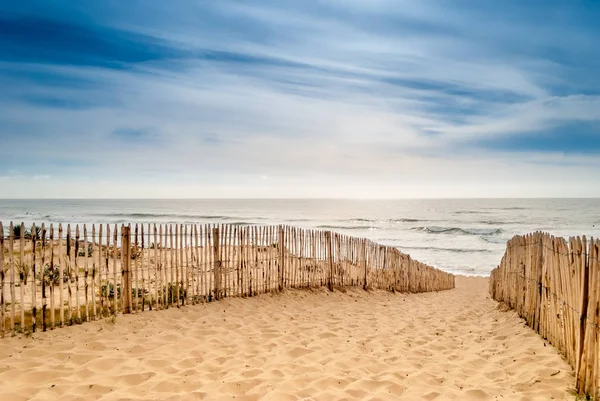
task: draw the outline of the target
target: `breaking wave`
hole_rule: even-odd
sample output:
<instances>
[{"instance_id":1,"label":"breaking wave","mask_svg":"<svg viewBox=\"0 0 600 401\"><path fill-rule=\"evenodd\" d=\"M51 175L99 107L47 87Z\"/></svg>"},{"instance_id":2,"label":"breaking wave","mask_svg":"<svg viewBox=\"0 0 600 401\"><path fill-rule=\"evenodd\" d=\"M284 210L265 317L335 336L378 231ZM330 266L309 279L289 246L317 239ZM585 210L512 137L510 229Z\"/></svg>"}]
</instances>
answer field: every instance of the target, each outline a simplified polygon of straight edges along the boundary
<instances>
[{"instance_id":1,"label":"breaking wave","mask_svg":"<svg viewBox=\"0 0 600 401\"><path fill-rule=\"evenodd\" d=\"M472 228L448 227L431 226L427 227L416 227L412 230L425 232L433 234L451 234L468 235L485 236L489 236L501 234L503 230L499 228L488 229Z\"/></svg>"}]
</instances>

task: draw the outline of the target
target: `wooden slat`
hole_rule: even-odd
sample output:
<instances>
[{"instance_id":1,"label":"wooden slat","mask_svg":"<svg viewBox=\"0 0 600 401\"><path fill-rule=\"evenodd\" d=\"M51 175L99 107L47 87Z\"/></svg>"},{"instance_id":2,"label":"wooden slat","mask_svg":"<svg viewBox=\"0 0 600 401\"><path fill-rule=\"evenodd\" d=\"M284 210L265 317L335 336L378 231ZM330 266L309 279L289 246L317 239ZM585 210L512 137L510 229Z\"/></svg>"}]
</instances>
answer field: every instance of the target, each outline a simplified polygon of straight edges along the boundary
<instances>
[{"instance_id":1,"label":"wooden slat","mask_svg":"<svg viewBox=\"0 0 600 401\"><path fill-rule=\"evenodd\" d=\"M96 231L95 224L92 224L91 239L91 244L92 254L88 256L92 257L91 285L91 302L92 306L91 310L92 316L92 320L96 320L98 316L97 310L96 287L96 278L98 275L96 263L96 259L93 252L96 239ZM100 249L96 252L100 255L101 253ZM100 261L101 256L99 256L98 261Z\"/></svg>"},{"instance_id":2,"label":"wooden slat","mask_svg":"<svg viewBox=\"0 0 600 401\"><path fill-rule=\"evenodd\" d=\"M163 256L163 241L162 226L163 225L159 224L158 231L158 242L156 242L156 225L154 226L155 236L155 249L157 250L156 259L157 270L156 289L156 295L157 309L165 308L165 300L163 287L165 282L164 278L164 274L165 268ZM159 303L161 306L159 308Z\"/></svg>"},{"instance_id":3,"label":"wooden slat","mask_svg":"<svg viewBox=\"0 0 600 401\"><path fill-rule=\"evenodd\" d=\"M181 223L179 226L179 231L176 236L176 247L179 243L179 250L176 249L176 263L177 285L177 290L178 304L180 307L183 303L184 293L184 288L183 284L184 280L183 265L183 258L182 249L183 245L182 241L183 237L183 229ZM177 232L177 226L176 229Z\"/></svg>"},{"instance_id":4,"label":"wooden slat","mask_svg":"<svg viewBox=\"0 0 600 401\"><path fill-rule=\"evenodd\" d=\"M219 229L218 227L214 227L212 232L213 234L213 250L214 258L213 260L214 264L213 268L214 282L214 299L218 301L221 297L221 282L220 261L221 259L219 243L220 238Z\"/></svg>"},{"instance_id":5,"label":"wooden slat","mask_svg":"<svg viewBox=\"0 0 600 401\"><path fill-rule=\"evenodd\" d=\"M133 302L132 312L138 312L138 307L141 302L139 298L139 267L140 269L139 263L141 256L139 245L139 237L138 224L136 223L134 227L133 236L134 252L133 250L134 259L131 264L132 264L132 271L133 281L132 285L133 297L132 296Z\"/></svg>"},{"instance_id":6,"label":"wooden slat","mask_svg":"<svg viewBox=\"0 0 600 401\"><path fill-rule=\"evenodd\" d=\"M128 314L132 313L133 306L132 287L133 276L132 271L132 260L131 253L132 249L131 244L131 229L130 225L124 226L121 226L121 246L122 254L121 261L122 265L121 296L121 312L124 314Z\"/></svg>"},{"instance_id":7,"label":"wooden slat","mask_svg":"<svg viewBox=\"0 0 600 401\"><path fill-rule=\"evenodd\" d=\"M25 226L22 221L20 225L19 236L19 256L20 273L19 277L20 307L20 329L23 333L25 329L25 309L24 286L25 288L24 278L26 274L27 267L26 266L24 254L25 242Z\"/></svg>"},{"instance_id":8,"label":"wooden slat","mask_svg":"<svg viewBox=\"0 0 600 401\"><path fill-rule=\"evenodd\" d=\"M184 235L185 249L185 283L186 299L186 303L190 303L193 297L190 291L190 271L192 271L190 263L189 255L192 250L192 237L188 237L188 227L186 224L184 227L185 237ZM192 231L190 228L190 235ZM192 283L192 289L193 287L193 281Z\"/></svg>"},{"instance_id":9,"label":"wooden slat","mask_svg":"<svg viewBox=\"0 0 600 401\"><path fill-rule=\"evenodd\" d=\"M198 228L198 224L193 224L192 228L193 234L191 231L190 235L193 235L194 241L194 251L192 260L194 260L192 273L193 301L194 304L198 303L200 299L200 254L199 247ZM190 243L191 245L191 238Z\"/></svg>"},{"instance_id":10,"label":"wooden slat","mask_svg":"<svg viewBox=\"0 0 600 401\"><path fill-rule=\"evenodd\" d=\"M117 246L118 236L118 227L115 223L113 230L113 254L112 252L113 259L113 263L112 267L113 271L113 299L112 314L115 315L118 313L118 283L120 286L120 280L118 280L117 271L117 266L118 250ZM106 232L111 232L108 228ZM107 246L109 243L107 240Z\"/></svg>"},{"instance_id":11,"label":"wooden slat","mask_svg":"<svg viewBox=\"0 0 600 401\"><path fill-rule=\"evenodd\" d=\"M244 233L245 227L240 227L238 231L237 242L238 242L239 250L237 265L237 284L239 296L243 297L245 296L244 281L243 277L245 258L244 259L245 254Z\"/></svg>"},{"instance_id":12,"label":"wooden slat","mask_svg":"<svg viewBox=\"0 0 600 401\"><path fill-rule=\"evenodd\" d=\"M176 244L179 243L179 258L176 257L176 263L179 267L175 270L178 272L177 277L177 282L178 288L177 286L178 305L182 305L184 297L184 288L183 284L184 280L183 265L183 235L183 227L180 223L179 228L179 236L178 241L176 235ZM177 249L176 252L177 255Z\"/></svg>"},{"instance_id":13,"label":"wooden slat","mask_svg":"<svg viewBox=\"0 0 600 401\"><path fill-rule=\"evenodd\" d=\"M153 251L155 264L154 291L155 297L154 296L155 302L155 309L159 311L159 288L161 284L160 273L159 269L160 265L160 256L159 252L160 244L159 239L157 239L157 229L156 224L153 224L153 231L154 247ZM152 301L150 306L152 308Z\"/></svg>"},{"instance_id":14,"label":"wooden slat","mask_svg":"<svg viewBox=\"0 0 600 401\"><path fill-rule=\"evenodd\" d=\"M211 256L213 254L212 247L212 227L208 224L204 224L204 239L203 241L204 245L203 254L204 252L203 263L204 287L205 302L211 302L212 300L213 275L212 270L213 266Z\"/></svg>"},{"instance_id":15,"label":"wooden slat","mask_svg":"<svg viewBox=\"0 0 600 401\"><path fill-rule=\"evenodd\" d=\"M89 297L88 293L89 287L88 283L89 273L89 268L88 257L89 259L88 237L87 228L85 224L83 225L84 247L84 289L85 311L85 320L90 321Z\"/></svg>"},{"instance_id":16,"label":"wooden slat","mask_svg":"<svg viewBox=\"0 0 600 401\"><path fill-rule=\"evenodd\" d=\"M34 223L31 230L32 250L31 279L31 283L32 291L31 297L32 303L32 333L35 333L36 329L37 319L37 303L36 296L37 292L36 279L36 243L38 235L38 230ZM4 268L0 265L2 269ZM43 277L43 271L42 274Z\"/></svg>"},{"instance_id":17,"label":"wooden slat","mask_svg":"<svg viewBox=\"0 0 600 401\"><path fill-rule=\"evenodd\" d=\"M164 225L164 235L163 232L163 226L161 223L159 226L159 240L160 244L159 253L160 269L161 267L160 278L160 287L161 308L164 309L168 307L168 294L167 290L169 281L168 280L169 274L167 258L168 243L167 240L168 236L168 232L167 225Z\"/></svg>"},{"instance_id":18,"label":"wooden slat","mask_svg":"<svg viewBox=\"0 0 600 401\"><path fill-rule=\"evenodd\" d=\"M41 315L42 319L42 330L46 331L47 327L46 320L47 306L46 281L45 274L46 258L45 260L46 252L46 230L45 225L46 224L42 223L41 230L41 265L39 271L40 271L42 296L42 311ZM2 266L2 283L3 281L3 270L4 264L0 255L0 266ZM2 330L4 327L4 311L2 311ZM2 233L2 241L3 237L2 225L0 221L0 233ZM4 251L3 244L0 248ZM4 297L3 290L2 291L2 298Z\"/></svg>"},{"instance_id":19,"label":"wooden slat","mask_svg":"<svg viewBox=\"0 0 600 401\"><path fill-rule=\"evenodd\" d=\"M72 266L71 262L72 242L70 224L67 224L66 239L65 270L66 274L67 286L67 296L68 303L66 319L71 326L73 323L72 297L71 280L72 282Z\"/></svg>"},{"instance_id":20,"label":"wooden slat","mask_svg":"<svg viewBox=\"0 0 600 401\"><path fill-rule=\"evenodd\" d=\"M256 237L257 239L257 227L255 226L250 228L249 232L250 250L250 265L249 272L250 276L249 281L250 292L250 296L254 296L256 294L258 282L257 281L257 268L258 258L256 250L257 246Z\"/></svg>"},{"instance_id":21,"label":"wooden slat","mask_svg":"<svg viewBox=\"0 0 600 401\"><path fill-rule=\"evenodd\" d=\"M105 296L102 290L102 281L103 273L102 275L103 259L103 249L102 245L103 233L103 225L99 223L98 240L98 264L97 269L98 281L99 301L97 317L100 318L104 317Z\"/></svg>"},{"instance_id":22,"label":"wooden slat","mask_svg":"<svg viewBox=\"0 0 600 401\"><path fill-rule=\"evenodd\" d=\"M176 297L176 285L174 267L175 263L174 254L174 248L173 231L171 223L169 226L169 241L170 245L169 250L170 261L169 268L169 285L167 291L169 294L169 299L167 304L172 307L173 303L173 297Z\"/></svg>"},{"instance_id":23,"label":"wooden slat","mask_svg":"<svg viewBox=\"0 0 600 401\"><path fill-rule=\"evenodd\" d=\"M207 293L205 288L206 286L206 278L205 273L206 263L205 252L206 246L204 240L205 231L203 229L203 225L199 224L196 229L195 233L197 237L198 247L197 255L198 257L198 282L199 288L198 292L199 298L199 302L203 300L205 303L207 300L206 295Z\"/></svg>"},{"instance_id":24,"label":"wooden slat","mask_svg":"<svg viewBox=\"0 0 600 401\"><path fill-rule=\"evenodd\" d=\"M54 274L55 268L54 261L55 257L54 252L54 232L53 223L50 226L50 238L49 236L50 244L50 263L49 270L50 292L50 311L51 329L54 329L56 320L55 317L55 285Z\"/></svg>"},{"instance_id":25,"label":"wooden slat","mask_svg":"<svg viewBox=\"0 0 600 401\"><path fill-rule=\"evenodd\" d=\"M236 224L233 228L231 235L231 254L230 273L231 293L233 297L239 296L238 270L239 262L239 249L238 236L239 228Z\"/></svg>"},{"instance_id":26,"label":"wooden slat","mask_svg":"<svg viewBox=\"0 0 600 401\"><path fill-rule=\"evenodd\" d=\"M141 303L141 312L145 311L146 306L147 302L146 295L148 292L147 287L146 275L149 274L150 268L150 254L149 250L150 242L150 224L147 225L147 243L144 230L144 225L142 222L141 227L141 264L140 262L141 288L142 286L141 295L142 300ZM147 261L145 263L146 250L145 252L146 244L148 246Z\"/></svg>"},{"instance_id":27,"label":"wooden slat","mask_svg":"<svg viewBox=\"0 0 600 401\"><path fill-rule=\"evenodd\" d=\"M58 249L59 287L59 304L60 328L64 327L65 318L64 311L64 294L63 287L64 271L66 260L63 254L62 249L62 235L63 233L62 224L59 223L58 242Z\"/></svg>"},{"instance_id":28,"label":"wooden slat","mask_svg":"<svg viewBox=\"0 0 600 401\"><path fill-rule=\"evenodd\" d=\"M77 323L81 323L82 320L81 315L81 311L79 299L79 237L80 239L79 225L76 225L76 230L75 228L76 234L74 255L75 263L74 273L75 283L75 296L74 294L76 311Z\"/></svg>"}]
</instances>

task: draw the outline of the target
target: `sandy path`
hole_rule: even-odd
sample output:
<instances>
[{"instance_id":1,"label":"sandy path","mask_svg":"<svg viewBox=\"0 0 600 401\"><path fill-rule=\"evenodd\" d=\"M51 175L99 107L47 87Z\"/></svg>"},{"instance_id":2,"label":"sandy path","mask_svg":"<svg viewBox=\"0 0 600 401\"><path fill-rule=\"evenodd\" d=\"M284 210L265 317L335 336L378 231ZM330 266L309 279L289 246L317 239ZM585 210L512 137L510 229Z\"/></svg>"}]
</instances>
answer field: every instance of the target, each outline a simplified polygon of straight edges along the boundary
<instances>
[{"instance_id":1,"label":"sandy path","mask_svg":"<svg viewBox=\"0 0 600 401\"><path fill-rule=\"evenodd\" d=\"M574 400L567 390L573 387L571 369L555 350L525 326L513 312L501 312L487 294L487 280L460 278L456 290L418 295L392 294L380 291L367 294L360 290L338 293L298 291L249 299L231 299L211 304L118 317L115 325L107 320L34 335L34 339L11 338L0 341L0 399L125 399L292 400L304 398L316 400L366 399L447 400Z\"/></svg>"}]
</instances>

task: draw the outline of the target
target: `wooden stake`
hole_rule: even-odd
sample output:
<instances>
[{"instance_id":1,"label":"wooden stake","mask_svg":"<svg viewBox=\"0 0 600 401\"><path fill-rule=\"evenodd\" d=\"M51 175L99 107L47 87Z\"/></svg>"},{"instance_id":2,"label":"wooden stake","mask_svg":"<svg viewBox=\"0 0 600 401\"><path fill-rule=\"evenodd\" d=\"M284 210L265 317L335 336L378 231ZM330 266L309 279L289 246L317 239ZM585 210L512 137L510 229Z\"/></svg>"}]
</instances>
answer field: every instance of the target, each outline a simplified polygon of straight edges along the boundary
<instances>
[{"instance_id":1,"label":"wooden stake","mask_svg":"<svg viewBox=\"0 0 600 401\"><path fill-rule=\"evenodd\" d=\"M200 246L198 250L198 282L199 288L198 293L199 297L199 301L202 300L207 301L206 280L205 274L206 264L206 259L205 255L206 247L204 240L205 231L202 225L198 225L198 228L196 232L197 241Z\"/></svg>"},{"instance_id":2,"label":"wooden stake","mask_svg":"<svg viewBox=\"0 0 600 401\"><path fill-rule=\"evenodd\" d=\"M189 252L193 255L192 248L193 239L192 234L192 230L190 226L189 246L187 242L188 238L188 230L186 224L184 228L185 236L185 243L186 241L185 248L185 283L186 303L190 304L190 299L194 299L193 298L190 293L190 272L192 269L190 265L189 258ZM193 288L193 281L192 282L192 290ZM193 280L193 275L191 279Z\"/></svg>"},{"instance_id":3,"label":"wooden stake","mask_svg":"<svg viewBox=\"0 0 600 401\"><path fill-rule=\"evenodd\" d=\"M36 329L37 309L36 295L37 291L36 284L36 245L37 237L41 234L35 225L33 223L31 232L32 246L32 264L31 273L32 293L31 297L32 301L32 333L35 333ZM24 304L23 307L24 310Z\"/></svg>"},{"instance_id":4,"label":"wooden stake","mask_svg":"<svg viewBox=\"0 0 600 401\"><path fill-rule=\"evenodd\" d=\"M85 321L90 321L89 303L88 290L88 280L89 272L88 268L89 268L88 262L89 252L88 243L87 228L85 224L83 225L84 245L84 280L85 302Z\"/></svg>"},{"instance_id":5,"label":"wooden stake","mask_svg":"<svg viewBox=\"0 0 600 401\"><path fill-rule=\"evenodd\" d=\"M134 250L132 255L134 255L132 279L133 279L132 288L132 297L133 303L131 312L138 312L139 298L139 272L138 274L139 266L139 261L144 253L139 251L138 228L137 222L134 227L134 237L133 241L134 245Z\"/></svg>"},{"instance_id":6,"label":"wooden stake","mask_svg":"<svg viewBox=\"0 0 600 401\"><path fill-rule=\"evenodd\" d=\"M117 271L117 262L118 248L117 244L118 234L118 226L115 224L113 231L113 309L112 314L115 315L118 313L118 305L117 300L118 292L123 288L118 286ZM124 296L121 294L121 298Z\"/></svg>"},{"instance_id":7,"label":"wooden stake","mask_svg":"<svg viewBox=\"0 0 600 401\"><path fill-rule=\"evenodd\" d=\"M59 223L58 243L59 243L58 257L59 263L59 298L60 328L64 327L64 323L65 319L64 314L64 302L63 285L64 265L66 262L66 258L63 258L62 247L62 235L63 231L62 228L62 224Z\"/></svg>"},{"instance_id":8,"label":"wooden stake","mask_svg":"<svg viewBox=\"0 0 600 401\"><path fill-rule=\"evenodd\" d=\"M20 325L20 329L23 333L25 329L25 312L24 293L25 281L26 269L29 270L26 266L24 255L24 251L25 243L24 244L25 226L23 221L20 226L19 234L20 259L19 258L20 268L20 308L21 316Z\"/></svg>"},{"instance_id":9,"label":"wooden stake","mask_svg":"<svg viewBox=\"0 0 600 401\"><path fill-rule=\"evenodd\" d=\"M334 266L334 262L332 238L332 234L329 230L325 233L327 244L327 250L329 266L328 283L328 287L330 291L333 291L333 286Z\"/></svg>"},{"instance_id":10,"label":"wooden stake","mask_svg":"<svg viewBox=\"0 0 600 401\"><path fill-rule=\"evenodd\" d=\"M42 294L42 330L45 332L47 328L46 323L46 316L47 302L46 291L45 262L46 240L46 232L45 225L46 224L42 223L41 230L41 264L40 271ZM3 283L4 264L2 260L2 256L0 256L0 266L2 266L2 281ZM4 311L2 311L2 334L4 327ZM3 241L3 235L2 226L0 222L0 233L2 233L2 238L0 238L0 241ZM4 294L2 289L2 298L3 300ZM3 243L1 247L4 251Z\"/></svg>"},{"instance_id":11,"label":"wooden stake","mask_svg":"<svg viewBox=\"0 0 600 401\"><path fill-rule=\"evenodd\" d=\"M145 309L146 303L146 284L145 275L144 271L146 270L144 262L145 246L145 242L144 227L143 223L140 224L141 228L141 265L140 269L142 290L141 295L142 300L141 303L141 309L142 313ZM150 244L150 224L148 224L147 229L147 237L148 241L147 242L148 248ZM150 253L148 250L148 267L150 264ZM149 266L148 268L148 275L149 273Z\"/></svg>"},{"instance_id":12,"label":"wooden stake","mask_svg":"<svg viewBox=\"0 0 600 401\"><path fill-rule=\"evenodd\" d=\"M283 291L284 286L285 263L284 265L285 259L285 251L284 232L284 228L281 224L278 228L279 228L278 244L279 252L278 274L279 280L279 292Z\"/></svg>"},{"instance_id":13,"label":"wooden stake","mask_svg":"<svg viewBox=\"0 0 600 401\"><path fill-rule=\"evenodd\" d=\"M72 240L71 235L70 224L67 224L66 243L66 266L67 280L68 300L67 319L70 325L74 324L73 323L73 318L72 295L72 291L71 287L72 277L71 252L72 248L71 244Z\"/></svg>"},{"instance_id":14,"label":"wooden stake","mask_svg":"<svg viewBox=\"0 0 600 401\"><path fill-rule=\"evenodd\" d=\"M192 283L194 293L193 302L195 304L199 302L201 294L200 293L201 284L200 283L200 254L199 247L198 228L198 224L193 224L194 248L195 251L194 256L196 262L194 271L194 267L192 267Z\"/></svg>"},{"instance_id":15,"label":"wooden stake","mask_svg":"<svg viewBox=\"0 0 600 401\"><path fill-rule=\"evenodd\" d=\"M363 289L366 291L368 288L368 274L367 253L367 240L363 239L362 243L364 271L364 280Z\"/></svg>"},{"instance_id":16,"label":"wooden stake","mask_svg":"<svg viewBox=\"0 0 600 401\"><path fill-rule=\"evenodd\" d=\"M173 303L173 296L176 296L176 284L174 271L175 261L174 253L175 254L174 248L175 244L173 240L173 234L172 225L169 225L170 250L170 287L173 288L169 290L169 304L172 305Z\"/></svg>"},{"instance_id":17,"label":"wooden stake","mask_svg":"<svg viewBox=\"0 0 600 401\"><path fill-rule=\"evenodd\" d=\"M185 297L184 290L184 276L185 278L184 269L183 251L184 243L183 241L184 237L183 227L180 223L179 228L179 241L180 245L179 252L179 264L180 268L177 270L181 272L180 273L178 281L178 295L179 299L178 301L180 305L184 304Z\"/></svg>"},{"instance_id":18,"label":"wooden stake","mask_svg":"<svg viewBox=\"0 0 600 401\"><path fill-rule=\"evenodd\" d=\"M108 293L104 294L102 287L102 271L103 263L102 252L103 246L102 248L103 231L102 229L103 225L99 223L98 246L98 271L99 283L100 299L100 303L99 317L101 318L105 316L104 307ZM108 241L107 243L105 258L105 263L108 270ZM106 288L108 292L108 275L106 275ZM108 234L107 237L108 240Z\"/></svg>"},{"instance_id":19,"label":"wooden stake","mask_svg":"<svg viewBox=\"0 0 600 401\"><path fill-rule=\"evenodd\" d=\"M215 299L218 300L221 298L221 285L220 281L221 275L221 259L219 243L219 227L215 227L213 230L213 236L214 258L214 265L213 269L214 273L215 291Z\"/></svg>"},{"instance_id":20,"label":"wooden stake","mask_svg":"<svg viewBox=\"0 0 600 401\"><path fill-rule=\"evenodd\" d=\"M161 285L160 272L160 267L161 261L159 251L160 247L160 243L157 239L157 229L156 224L153 224L154 242L154 248L155 270L155 282L154 286L155 294L155 309L159 311L159 289Z\"/></svg>"},{"instance_id":21,"label":"wooden stake","mask_svg":"<svg viewBox=\"0 0 600 401\"><path fill-rule=\"evenodd\" d=\"M95 284L97 273L97 269L95 259L93 255L94 244L96 240L96 233L95 224L92 224L92 232L91 243L92 255L90 255L92 258L91 284L91 296L93 320L96 320L98 315L97 313L96 292ZM98 254L100 255L101 251L102 250L98 249ZM101 256L99 256L98 261L100 262Z\"/></svg>"},{"instance_id":22,"label":"wooden stake","mask_svg":"<svg viewBox=\"0 0 600 401\"><path fill-rule=\"evenodd\" d=\"M121 297L123 301L123 305L122 314L128 314L132 313L132 278L130 262L131 262L131 228L128 226L121 226L122 265L123 271L123 284Z\"/></svg>"},{"instance_id":23,"label":"wooden stake","mask_svg":"<svg viewBox=\"0 0 600 401\"><path fill-rule=\"evenodd\" d=\"M81 318L81 309L79 303L79 262L78 264L79 258L79 235L80 237L79 229L79 225L76 225L76 230L75 251L74 255L75 261L75 301L76 309L77 323L81 323L82 319Z\"/></svg>"},{"instance_id":24,"label":"wooden stake","mask_svg":"<svg viewBox=\"0 0 600 401\"><path fill-rule=\"evenodd\" d=\"M54 262L54 232L53 223L50 226L50 265L49 269L50 291L50 309L51 329L55 328L55 316L54 289L55 291L54 284L54 269L55 271Z\"/></svg>"}]
</instances>

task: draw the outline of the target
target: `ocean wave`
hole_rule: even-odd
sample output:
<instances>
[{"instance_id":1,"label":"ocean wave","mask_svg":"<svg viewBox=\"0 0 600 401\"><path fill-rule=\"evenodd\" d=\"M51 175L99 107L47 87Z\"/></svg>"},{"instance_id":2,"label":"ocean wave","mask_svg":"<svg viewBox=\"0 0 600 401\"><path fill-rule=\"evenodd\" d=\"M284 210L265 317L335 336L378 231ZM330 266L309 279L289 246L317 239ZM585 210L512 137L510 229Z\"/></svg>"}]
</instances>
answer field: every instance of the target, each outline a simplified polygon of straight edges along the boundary
<instances>
[{"instance_id":1,"label":"ocean wave","mask_svg":"<svg viewBox=\"0 0 600 401\"><path fill-rule=\"evenodd\" d=\"M453 248L430 247L424 246L412 246L410 247L398 246L399 249L406 250L421 250L440 251L444 252L465 253L490 253L494 251L487 249L475 249Z\"/></svg>"},{"instance_id":2,"label":"ocean wave","mask_svg":"<svg viewBox=\"0 0 600 401\"><path fill-rule=\"evenodd\" d=\"M353 226L333 225L320 225L316 228L334 230L340 229L349 230L363 230L368 229L366 230L376 229L376 227L366 226Z\"/></svg>"},{"instance_id":3,"label":"ocean wave","mask_svg":"<svg viewBox=\"0 0 600 401\"><path fill-rule=\"evenodd\" d=\"M170 219L188 219L211 220L224 220L239 219L239 216L211 215L182 214L175 214L153 213L106 213L102 214L94 214L95 217L129 218ZM254 219L260 219L259 217Z\"/></svg>"},{"instance_id":4,"label":"ocean wave","mask_svg":"<svg viewBox=\"0 0 600 401\"><path fill-rule=\"evenodd\" d=\"M456 234L469 235L488 236L501 234L503 230L499 228L491 229L464 228L456 227L448 227L431 226L427 227L416 227L412 228L412 230L425 232L433 234Z\"/></svg>"},{"instance_id":5,"label":"ocean wave","mask_svg":"<svg viewBox=\"0 0 600 401\"><path fill-rule=\"evenodd\" d=\"M384 223L410 223L423 222L430 221L425 219L407 218L401 218L379 219L355 218L351 219L346 219L334 220L338 222L357 223L367 223L371 224Z\"/></svg>"},{"instance_id":6,"label":"ocean wave","mask_svg":"<svg viewBox=\"0 0 600 401\"><path fill-rule=\"evenodd\" d=\"M410 218L398 218L396 219L390 219L391 222L398 222L411 223L427 221L429 220Z\"/></svg>"},{"instance_id":7,"label":"ocean wave","mask_svg":"<svg viewBox=\"0 0 600 401\"><path fill-rule=\"evenodd\" d=\"M480 238L486 242L493 244L505 244L507 241L507 239L505 238L491 237L482 237Z\"/></svg>"},{"instance_id":8,"label":"ocean wave","mask_svg":"<svg viewBox=\"0 0 600 401\"><path fill-rule=\"evenodd\" d=\"M517 222L511 221L507 221L487 220L480 220L478 221L474 221L474 223L480 224L491 225L495 225L493 226L499 225L518 224Z\"/></svg>"}]
</instances>

